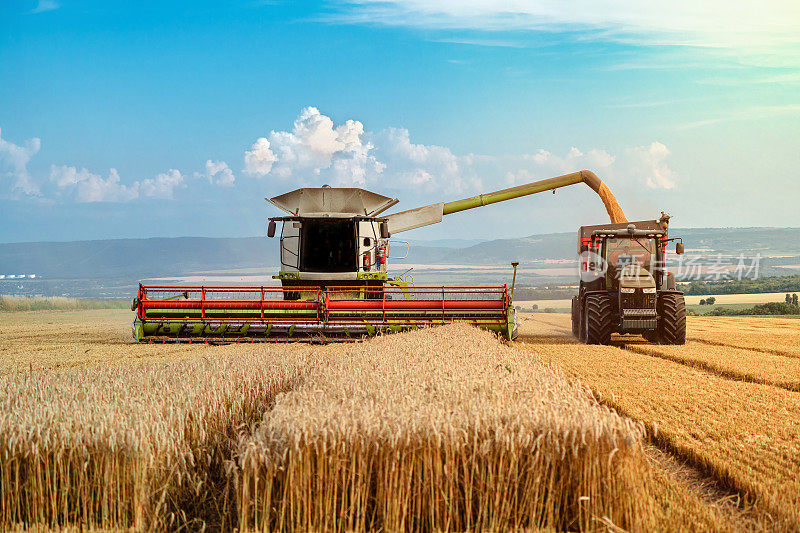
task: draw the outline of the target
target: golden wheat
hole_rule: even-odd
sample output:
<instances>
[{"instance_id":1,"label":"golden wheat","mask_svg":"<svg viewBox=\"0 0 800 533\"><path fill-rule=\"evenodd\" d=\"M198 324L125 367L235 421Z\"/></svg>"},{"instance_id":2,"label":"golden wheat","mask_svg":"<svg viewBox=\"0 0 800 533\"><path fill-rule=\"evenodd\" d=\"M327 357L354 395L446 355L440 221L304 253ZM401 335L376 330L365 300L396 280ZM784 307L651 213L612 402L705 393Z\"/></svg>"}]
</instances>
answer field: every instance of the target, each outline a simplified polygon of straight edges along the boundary
<instances>
[{"instance_id":1,"label":"golden wheat","mask_svg":"<svg viewBox=\"0 0 800 533\"><path fill-rule=\"evenodd\" d=\"M205 349L207 357L163 365L143 365L136 367L29 371L24 369L0 377L0 499L0 523L5 527L14 524L42 525L50 527L76 526L94 528L154 528L173 527L203 519L203 511L190 515L202 502L225 509L226 501L205 501L217 497L224 461L229 459L235 434L262 415L278 393L295 385L305 364L301 353L278 348L267 353L250 348L228 356Z\"/></svg>"},{"instance_id":2,"label":"golden wheat","mask_svg":"<svg viewBox=\"0 0 800 533\"><path fill-rule=\"evenodd\" d=\"M652 438L712 472L715 477L754 497L759 506L769 511L782 526L796 529L800 526L800 398L796 393L761 384L730 380L673 362L607 346L573 346L538 344L531 347L544 361L554 363L592 388L607 404L636 419L645 422Z\"/></svg>"},{"instance_id":3,"label":"golden wheat","mask_svg":"<svg viewBox=\"0 0 800 533\"><path fill-rule=\"evenodd\" d=\"M462 324L382 338L361 345L347 346L319 359L302 386L281 396L255 433L241 443L240 527L264 530L325 530L329 531L400 530L501 530L520 528L595 529L600 519L628 528L641 528L650 523L643 457L640 446L640 427L592 401L584 389L568 384L559 374L531 361L523 353L502 346L493 335Z\"/></svg>"},{"instance_id":4,"label":"golden wheat","mask_svg":"<svg viewBox=\"0 0 800 533\"><path fill-rule=\"evenodd\" d=\"M709 371L724 377L773 385L795 391L800 391L800 358L795 358L724 346L706 344L689 341L684 346L672 346L641 344L627 345L628 349L642 354L660 357Z\"/></svg>"},{"instance_id":5,"label":"golden wheat","mask_svg":"<svg viewBox=\"0 0 800 533\"><path fill-rule=\"evenodd\" d=\"M656 461L642 447L643 431L730 485L754 497L775 516L777 528L797 527L798 500L798 408L797 393L725 379L654 357L609 348L573 345L567 315L538 314L521 323L527 350L505 348L492 335L461 325L373 339L363 344L339 346L161 346L129 343L130 313L118 311L61 311L48 313L2 313L0 323L0 528L199 528L283 530L414 530L601 529L725 531L763 526L746 522ZM715 355L697 355L697 361L764 380L774 379L772 355L749 351L738 360L725 362L725 354L737 350L705 344ZM589 390L566 381L560 371L540 363L530 350L583 380L610 405L642 422L636 423L597 403ZM769 331L770 319L745 327ZM673 350L669 347L639 345L633 349Z\"/></svg>"},{"instance_id":6,"label":"golden wheat","mask_svg":"<svg viewBox=\"0 0 800 533\"><path fill-rule=\"evenodd\" d=\"M800 346L797 341L800 330L800 320L796 319L764 317L755 318L745 317L688 317L687 338L701 342L748 349L770 353L800 358Z\"/></svg>"}]
</instances>

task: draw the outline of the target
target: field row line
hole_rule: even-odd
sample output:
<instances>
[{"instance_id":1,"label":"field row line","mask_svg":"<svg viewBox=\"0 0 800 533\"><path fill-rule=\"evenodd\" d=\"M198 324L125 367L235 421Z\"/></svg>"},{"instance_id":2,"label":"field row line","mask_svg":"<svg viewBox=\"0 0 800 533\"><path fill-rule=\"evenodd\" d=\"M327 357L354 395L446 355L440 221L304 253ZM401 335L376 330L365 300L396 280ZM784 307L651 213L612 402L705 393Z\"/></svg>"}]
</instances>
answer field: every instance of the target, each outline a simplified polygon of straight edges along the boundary
<instances>
[{"instance_id":1,"label":"field row line","mask_svg":"<svg viewBox=\"0 0 800 533\"><path fill-rule=\"evenodd\" d=\"M659 432L656 424L633 416L612 399L606 398L594 387L587 386L592 395L597 402L615 411L621 416L642 424L645 429L645 442L666 456L666 459L657 457L652 451L646 452L651 461L657 464L660 469L667 470L663 462L669 461L690 470L690 476L697 480L696 484L683 483L689 489L708 505L716 506L744 531L754 529L754 525L770 514L756 506L757 496L745 487L739 485L735 478L722 469L706 462L691 449L676 443L672 437L663 431ZM699 485L704 490L698 490Z\"/></svg>"},{"instance_id":2,"label":"field row line","mask_svg":"<svg viewBox=\"0 0 800 533\"><path fill-rule=\"evenodd\" d=\"M781 388L793 392L800 392L800 383L796 382L781 382L751 375L726 368L706 362L660 352L654 349L651 350L637 346L630 346L623 344L618 347L636 354L660 358L709 373L724 379L761 384Z\"/></svg>"},{"instance_id":3,"label":"field row line","mask_svg":"<svg viewBox=\"0 0 800 533\"><path fill-rule=\"evenodd\" d=\"M761 353L792 358L800 358L798 354L775 349L751 347L740 346L733 344L692 337L689 340L696 342L714 346L718 346L723 347L754 351Z\"/></svg>"}]
</instances>

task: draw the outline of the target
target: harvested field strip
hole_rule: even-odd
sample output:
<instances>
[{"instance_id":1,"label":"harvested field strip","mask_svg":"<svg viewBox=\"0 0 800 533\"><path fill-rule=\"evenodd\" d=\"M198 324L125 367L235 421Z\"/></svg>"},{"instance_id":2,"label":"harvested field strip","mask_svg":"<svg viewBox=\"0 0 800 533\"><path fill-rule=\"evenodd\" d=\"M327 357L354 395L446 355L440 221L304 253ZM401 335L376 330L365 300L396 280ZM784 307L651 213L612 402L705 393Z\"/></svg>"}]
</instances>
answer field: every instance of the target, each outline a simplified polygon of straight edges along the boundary
<instances>
[{"instance_id":1,"label":"harvested field strip","mask_svg":"<svg viewBox=\"0 0 800 533\"><path fill-rule=\"evenodd\" d=\"M244 529L353 531L378 530L505 530L515 528L596 529L597 521L636 530L654 529L654 519L648 492L648 466L641 449L641 427L595 402L583 387L569 384L560 374L532 360L528 353L502 346L492 334L457 324L435 329L379 338L360 345L340 346L313 365L303 385L280 396L252 437L242 440L240 449L239 524Z\"/></svg>"},{"instance_id":2,"label":"harvested field strip","mask_svg":"<svg viewBox=\"0 0 800 533\"><path fill-rule=\"evenodd\" d=\"M593 389L598 396L621 412L646 424L649 436L663 448L673 450L735 490L751 495L758 507L771 513L780 529L800 529L800 436L800 395L770 386L726 379L659 358L649 357L613 347L567 346L541 344L530 347L545 361L555 364Z\"/></svg>"},{"instance_id":3,"label":"harvested field strip","mask_svg":"<svg viewBox=\"0 0 800 533\"><path fill-rule=\"evenodd\" d=\"M645 344L633 345L625 344L625 349L638 353L662 358L709 372L724 378L770 385L793 391L800 391L800 361L749 350L716 346L709 346L690 342L683 346L670 346Z\"/></svg>"},{"instance_id":4,"label":"harvested field strip","mask_svg":"<svg viewBox=\"0 0 800 533\"><path fill-rule=\"evenodd\" d=\"M800 358L800 345L796 342L800 333L800 321L791 319L771 318L723 317L688 317L687 339L714 345L724 346L747 349L784 356Z\"/></svg>"},{"instance_id":5,"label":"harvested field strip","mask_svg":"<svg viewBox=\"0 0 800 533\"><path fill-rule=\"evenodd\" d=\"M796 351L791 349L768 348L751 346L746 349L766 354L770 354L780 356L794 358L800 358L800 351ZM692 340L695 342L713 346L732 348L742 348L741 343L715 341L707 339L697 338ZM756 344L755 342L745 344ZM800 335L799 331L796 335Z\"/></svg>"},{"instance_id":6,"label":"harvested field strip","mask_svg":"<svg viewBox=\"0 0 800 533\"><path fill-rule=\"evenodd\" d=\"M529 322L536 324L544 324L553 329L567 332L571 332L570 315L562 313L531 313L519 315L522 317L522 321Z\"/></svg>"},{"instance_id":7,"label":"harvested field strip","mask_svg":"<svg viewBox=\"0 0 800 533\"><path fill-rule=\"evenodd\" d=\"M760 516L745 504L737 492L725 488L716 480L682 460L648 443L645 448L645 452L651 464L653 473L651 493L662 525L669 525L668 529L675 531L740 531L764 529L759 527Z\"/></svg>"},{"instance_id":8,"label":"harvested field strip","mask_svg":"<svg viewBox=\"0 0 800 533\"><path fill-rule=\"evenodd\" d=\"M0 376L0 474L0 530L20 523L55 528L70 527L110 529L160 530L188 525L200 529L209 510L216 510L216 520L231 513L226 491L218 486L225 483L225 461L230 459L238 433L262 416L280 393L298 384L305 366L305 351L276 349L267 354L253 349L228 352L204 349L192 360L156 365L141 365L124 368L96 368L22 371Z\"/></svg>"}]
</instances>

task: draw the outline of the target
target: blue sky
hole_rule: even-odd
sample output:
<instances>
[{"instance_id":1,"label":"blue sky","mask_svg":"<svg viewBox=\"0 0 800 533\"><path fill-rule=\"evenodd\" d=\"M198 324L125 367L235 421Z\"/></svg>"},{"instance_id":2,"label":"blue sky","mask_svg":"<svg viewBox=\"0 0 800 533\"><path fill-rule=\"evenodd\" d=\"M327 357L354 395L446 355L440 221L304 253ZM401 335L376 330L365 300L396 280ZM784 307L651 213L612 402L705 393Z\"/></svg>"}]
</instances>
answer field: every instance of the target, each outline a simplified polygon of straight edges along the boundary
<instances>
[{"instance_id":1,"label":"blue sky","mask_svg":"<svg viewBox=\"0 0 800 533\"><path fill-rule=\"evenodd\" d=\"M269 1L123 3L61 0L0 2L0 242L167 236L249 236L263 234L268 216L277 214L262 199L305 185L355 185L400 198L402 208L458 198L584 168L591 169L606 180L631 218L651 218L666 209L680 226L800 226L800 9L789 2L695 2L447 0L289 2ZM577 188L449 217L443 224L413 233L420 238L498 238L577 229L580 224L603 222L604 210L587 189Z\"/></svg>"}]
</instances>

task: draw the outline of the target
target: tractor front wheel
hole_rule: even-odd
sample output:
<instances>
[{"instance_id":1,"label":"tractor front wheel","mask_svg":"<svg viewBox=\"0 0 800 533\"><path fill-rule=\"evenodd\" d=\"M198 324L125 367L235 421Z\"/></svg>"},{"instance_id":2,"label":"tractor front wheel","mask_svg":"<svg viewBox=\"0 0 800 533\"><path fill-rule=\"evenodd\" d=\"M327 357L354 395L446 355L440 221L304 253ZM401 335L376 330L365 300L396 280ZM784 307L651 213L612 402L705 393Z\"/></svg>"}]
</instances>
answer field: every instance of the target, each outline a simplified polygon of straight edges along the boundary
<instances>
[{"instance_id":1,"label":"tractor front wheel","mask_svg":"<svg viewBox=\"0 0 800 533\"><path fill-rule=\"evenodd\" d=\"M613 306L611 297L607 294L594 294L586 297L585 312L585 337L584 341L588 344L608 344L609 342L613 327Z\"/></svg>"},{"instance_id":2,"label":"tractor front wheel","mask_svg":"<svg viewBox=\"0 0 800 533\"><path fill-rule=\"evenodd\" d=\"M659 297L658 308L659 319L658 336L660 344L675 345L681 345L685 344L686 334L686 314L685 303L683 294L664 294Z\"/></svg>"}]
</instances>

